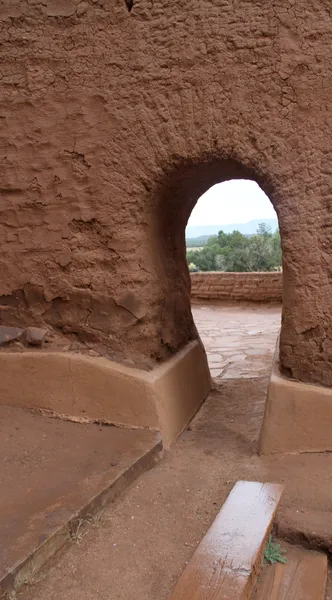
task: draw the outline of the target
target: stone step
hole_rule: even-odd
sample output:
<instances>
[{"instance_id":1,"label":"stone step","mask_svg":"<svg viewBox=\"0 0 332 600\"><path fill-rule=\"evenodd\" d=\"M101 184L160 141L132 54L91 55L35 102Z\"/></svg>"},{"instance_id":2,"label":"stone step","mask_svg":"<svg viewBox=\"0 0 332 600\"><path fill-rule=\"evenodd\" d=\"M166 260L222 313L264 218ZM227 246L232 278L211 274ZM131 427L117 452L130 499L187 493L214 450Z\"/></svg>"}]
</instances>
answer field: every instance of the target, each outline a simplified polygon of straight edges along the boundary
<instances>
[{"instance_id":1,"label":"stone step","mask_svg":"<svg viewBox=\"0 0 332 600\"><path fill-rule=\"evenodd\" d=\"M263 569L254 595L252 600L323 600L325 596L325 590L327 575L327 556L322 553L306 550L302 548L288 546L286 554L287 562L286 564L265 565Z\"/></svg>"},{"instance_id":2,"label":"stone step","mask_svg":"<svg viewBox=\"0 0 332 600\"><path fill-rule=\"evenodd\" d=\"M283 486L275 484L239 481L234 487L209 530L198 547L195 553L180 578L171 596L171 600L238 600L250 597L261 568L265 546L272 526L273 521L283 490Z\"/></svg>"}]
</instances>

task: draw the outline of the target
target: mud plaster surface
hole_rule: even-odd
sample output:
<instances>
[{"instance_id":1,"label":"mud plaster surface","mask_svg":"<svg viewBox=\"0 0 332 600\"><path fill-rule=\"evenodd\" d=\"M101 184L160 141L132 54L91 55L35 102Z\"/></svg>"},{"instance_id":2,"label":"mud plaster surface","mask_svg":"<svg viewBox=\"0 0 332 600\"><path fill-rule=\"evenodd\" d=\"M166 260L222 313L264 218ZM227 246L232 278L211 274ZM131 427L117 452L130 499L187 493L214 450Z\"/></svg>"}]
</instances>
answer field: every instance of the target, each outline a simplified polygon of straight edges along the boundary
<instances>
[{"instance_id":1,"label":"mud plaster surface","mask_svg":"<svg viewBox=\"0 0 332 600\"><path fill-rule=\"evenodd\" d=\"M280 482L287 486L277 518L279 532L290 530L306 531L307 539L315 540L319 531L325 539L325 548L332 548L331 487L332 454L274 457L270 459L257 457L256 451L268 380L260 378L255 380L243 379L222 381L217 390L212 393L192 424L191 430L185 432L161 462L151 471L145 474L113 505L102 514L97 525L87 530L80 544L72 546L52 567L39 584L33 585L18 597L23 600L111 600L167 600L176 581L237 479Z\"/></svg>"},{"instance_id":2,"label":"mud plaster surface","mask_svg":"<svg viewBox=\"0 0 332 600\"><path fill-rule=\"evenodd\" d=\"M281 366L296 378L330 386L332 349L331 214L331 134L332 59L331 0L258 0L236 3L226 0L135 0L130 13L125 0L33 0L3 0L0 5L1 68L0 113L1 202L0 207L0 324L48 326L83 343L102 344L112 358L136 362L164 360L196 336L190 310L189 277L185 264L184 227L197 198L214 184L227 179L249 177L258 181L268 194L278 213L283 247L284 296L281 342Z\"/></svg>"},{"instance_id":3,"label":"mud plaster surface","mask_svg":"<svg viewBox=\"0 0 332 600\"><path fill-rule=\"evenodd\" d=\"M112 427L103 427L93 424L77 424L45 417L16 407L0 406L0 474L1 487L0 510L0 537L2 546L0 560L0 578L4 577L5 573L21 562L46 539L62 527L74 515L102 490L106 488L147 451L154 446L156 435L146 430L131 430Z\"/></svg>"}]
</instances>

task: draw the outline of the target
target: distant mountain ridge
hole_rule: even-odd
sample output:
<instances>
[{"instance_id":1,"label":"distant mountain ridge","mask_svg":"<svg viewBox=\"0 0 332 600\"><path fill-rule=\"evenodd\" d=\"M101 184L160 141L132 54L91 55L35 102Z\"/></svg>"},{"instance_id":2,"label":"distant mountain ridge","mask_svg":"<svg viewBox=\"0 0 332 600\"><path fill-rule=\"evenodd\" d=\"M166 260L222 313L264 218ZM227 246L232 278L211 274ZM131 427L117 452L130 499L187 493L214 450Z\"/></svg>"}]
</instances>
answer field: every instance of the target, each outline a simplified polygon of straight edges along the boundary
<instances>
[{"instance_id":1,"label":"distant mountain ridge","mask_svg":"<svg viewBox=\"0 0 332 600\"><path fill-rule=\"evenodd\" d=\"M185 233L186 239L190 239L195 238L202 236L209 236L216 235L221 230L226 233L230 233L237 230L246 235L250 235L255 234L260 223L264 223L271 228L272 232L275 232L278 228L278 220L273 218L267 219L261 218L263 219L258 219L252 220L246 223L222 225L193 226L188 226Z\"/></svg>"}]
</instances>

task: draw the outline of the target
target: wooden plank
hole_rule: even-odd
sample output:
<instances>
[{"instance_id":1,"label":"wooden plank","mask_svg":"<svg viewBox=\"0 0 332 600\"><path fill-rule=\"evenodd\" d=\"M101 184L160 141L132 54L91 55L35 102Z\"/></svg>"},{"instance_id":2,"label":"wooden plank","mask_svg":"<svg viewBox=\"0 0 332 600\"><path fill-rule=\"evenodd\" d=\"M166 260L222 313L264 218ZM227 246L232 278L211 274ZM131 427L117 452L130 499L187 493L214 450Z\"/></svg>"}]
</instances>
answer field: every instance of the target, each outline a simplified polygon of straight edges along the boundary
<instances>
[{"instance_id":1,"label":"wooden plank","mask_svg":"<svg viewBox=\"0 0 332 600\"><path fill-rule=\"evenodd\" d=\"M261 568L264 549L283 490L283 486L276 484L268 484L240 481L234 487L209 530L203 539L179 580L172 595L170 600L237 600L249 598Z\"/></svg>"},{"instance_id":2,"label":"wooden plank","mask_svg":"<svg viewBox=\"0 0 332 600\"><path fill-rule=\"evenodd\" d=\"M327 575L327 555L297 547L288 546L286 555L287 561L286 565L281 564L269 565L265 566L260 579L254 596L254 600L324 600Z\"/></svg>"}]
</instances>

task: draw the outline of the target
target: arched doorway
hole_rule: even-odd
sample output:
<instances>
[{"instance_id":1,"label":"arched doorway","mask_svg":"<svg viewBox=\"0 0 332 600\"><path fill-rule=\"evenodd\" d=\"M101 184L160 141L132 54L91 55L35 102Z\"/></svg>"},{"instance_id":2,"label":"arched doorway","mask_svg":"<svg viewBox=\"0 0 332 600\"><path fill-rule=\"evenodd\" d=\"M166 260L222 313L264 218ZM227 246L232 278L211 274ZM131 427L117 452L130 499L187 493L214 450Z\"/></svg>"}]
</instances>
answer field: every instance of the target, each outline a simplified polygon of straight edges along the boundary
<instances>
[{"instance_id":1,"label":"arched doorway","mask_svg":"<svg viewBox=\"0 0 332 600\"><path fill-rule=\"evenodd\" d=\"M282 255L278 219L270 200L255 181L237 179L215 185L199 198L190 216L186 229L187 261L191 277L191 296L193 317L207 354L211 375L219 380L234 378L255 378L269 375L280 327L282 284Z\"/></svg>"},{"instance_id":2,"label":"arched doorway","mask_svg":"<svg viewBox=\"0 0 332 600\"><path fill-rule=\"evenodd\" d=\"M310 271L311 263L308 232L298 205L292 204L290 181L285 182L274 174L273 179L256 166L221 156L212 156L208 154L191 161L174 159L173 165L163 171L163 175L155 190L157 205L155 216L154 254L157 273L160 308L156 314L161 334L160 352L162 357L176 353L199 337L191 312L190 291L190 275L186 260L185 229L190 215L200 196L215 184L234 179L249 179L257 182L270 199L278 216L282 250L283 281L281 330L277 369L272 374L265 414L261 447L264 452L299 451L329 447L329 427L325 426L326 404L322 387L311 385L308 390L302 383L331 385L331 371L326 368L325 342L319 342L325 332L317 323L321 315L314 308L319 306L321 296L318 284L319 274ZM320 414L321 426L315 427L315 414ZM297 419L293 419L296 405Z\"/></svg>"},{"instance_id":3,"label":"arched doorway","mask_svg":"<svg viewBox=\"0 0 332 600\"><path fill-rule=\"evenodd\" d=\"M269 198L279 218L280 235L282 246L284 239L283 220L279 215L279 196L272 183L268 178L245 165L241 164L235 160L203 156L199 161L182 161L170 170L159 184L158 191L158 200L156 242L156 263L158 267L159 283L162 291L163 303L161 319L162 341L170 354L185 346L191 340L197 338L197 333L191 312L190 292L191 282L186 257L185 230L191 213L199 198L212 186L230 180L249 180L256 181ZM289 310L289 300L284 285L284 310ZM287 246L282 258L287 258Z\"/></svg>"}]
</instances>

